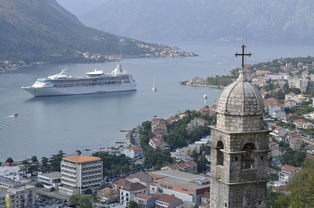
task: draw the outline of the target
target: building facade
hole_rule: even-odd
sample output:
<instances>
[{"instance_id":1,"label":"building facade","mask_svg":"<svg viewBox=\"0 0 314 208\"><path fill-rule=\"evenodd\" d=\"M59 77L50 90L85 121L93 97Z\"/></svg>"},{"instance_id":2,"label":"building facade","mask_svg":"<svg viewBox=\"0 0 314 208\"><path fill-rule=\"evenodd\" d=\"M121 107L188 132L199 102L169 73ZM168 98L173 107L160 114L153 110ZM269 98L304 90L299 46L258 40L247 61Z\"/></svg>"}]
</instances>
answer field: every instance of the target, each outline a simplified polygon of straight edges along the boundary
<instances>
[{"instance_id":1,"label":"building facade","mask_svg":"<svg viewBox=\"0 0 314 208\"><path fill-rule=\"evenodd\" d=\"M51 172L49 173L43 173L38 175L38 182L42 183L46 188L53 188L51 187L57 188L58 186L61 182L61 173L59 172Z\"/></svg>"},{"instance_id":2,"label":"building facade","mask_svg":"<svg viewBox=\"0 0 314 208\"><path fill-rule=\"evenodd\" d=\"M93 189L97 187L102 184L103 178L103 163L99 157L90 156L84 155L71 155L63 158L61 162L61 184L59 188L60 192L68 195L77 194L81 194L88 189Z\"/></svg>"},{"instance_id":3,"label":"building facade","mask_svg":"<svg viewBox=\"0 0 314 208\"><path fill-rule=\"evenodd\" d=\"M267 182L267 161L269 149L269 132L264 126L263 116L264 110L263 98L260 93L251 83L246 80L241 69L238 80L231 84L224 89L219 98L217 104L217 125L212 127L211 164L210 205L211 208L265 208L266 204L267 190L266 186Z\"/></svg>"}]
</instances>

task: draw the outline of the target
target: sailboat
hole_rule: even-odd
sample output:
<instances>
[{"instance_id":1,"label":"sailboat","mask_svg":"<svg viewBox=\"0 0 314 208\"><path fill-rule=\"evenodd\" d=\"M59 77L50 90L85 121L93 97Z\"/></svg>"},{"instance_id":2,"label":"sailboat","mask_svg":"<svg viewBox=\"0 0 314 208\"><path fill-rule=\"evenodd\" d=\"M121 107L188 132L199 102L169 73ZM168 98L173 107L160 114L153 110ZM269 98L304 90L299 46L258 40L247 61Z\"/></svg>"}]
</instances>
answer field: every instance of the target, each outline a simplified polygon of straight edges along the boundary
<instances>
[{"instance_id":1,"label":"sailboat","mask_svg":"<svg viewBox=\"0 0 314 208\"><path fill-rule=\"evenodd\" d=\"M152 91L157 91L157 88L155 86L155 80L153 80L153 84Z\"/></svg>"}]
</instances>

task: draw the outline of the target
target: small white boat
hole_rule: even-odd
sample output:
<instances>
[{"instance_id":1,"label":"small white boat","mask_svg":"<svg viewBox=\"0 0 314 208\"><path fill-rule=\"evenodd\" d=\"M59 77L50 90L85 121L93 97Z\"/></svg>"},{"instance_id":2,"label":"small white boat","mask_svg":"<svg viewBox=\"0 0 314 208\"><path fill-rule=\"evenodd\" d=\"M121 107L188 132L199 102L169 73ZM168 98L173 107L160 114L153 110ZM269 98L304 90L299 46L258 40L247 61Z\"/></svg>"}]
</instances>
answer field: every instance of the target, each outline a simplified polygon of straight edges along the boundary
<instances>
[{"instance_id":1,"label":"small white boat","mask_svg":"<svg viewBox=\"0 0 314 208\"><path fill-rule=\"evenodd\" d=\"M9 116L10 118L14 118L18 117L19 114L18 113L14 113Z\"/></svg>"},{"instance_id":2,"label":"small white boat","mask_svg":"<svg viewBox=\"0 0 314 208\"><path fill-rule=\"evenodd\" d=\"M157 91L157 88L155 86L155 80L153 80L153 84L152 91Z\"/></svg>"}]
</instances>

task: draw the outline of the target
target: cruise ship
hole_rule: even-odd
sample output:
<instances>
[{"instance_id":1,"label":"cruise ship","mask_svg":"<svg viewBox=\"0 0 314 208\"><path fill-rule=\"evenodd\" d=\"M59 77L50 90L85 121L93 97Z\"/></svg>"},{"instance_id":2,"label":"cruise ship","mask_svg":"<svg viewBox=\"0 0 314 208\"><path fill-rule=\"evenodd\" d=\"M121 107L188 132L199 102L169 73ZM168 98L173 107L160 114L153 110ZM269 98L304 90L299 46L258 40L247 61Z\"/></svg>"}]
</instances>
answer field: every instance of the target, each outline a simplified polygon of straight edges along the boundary
<instances>
[{"instance_id":1,"label":"cruise ship","mask_svg":"<svg viewBox=\"0 0 314 208\"><path fill-rule=\"evenodd\" d=\"M50 76L47 78L41 78L37 79L33 85L26 87L21 87L25 90L31 94L36 97L43 96L52 96L69 95L90 94L105 93L112 92L131 91L136 90L136 85L135 81L132 76L126 71L122 71L122 67L119 63L114 70L110 73L105 73L101 70L97 70L87 73L83 76L69 76L65 74L65 70L62 70L61 73Z\"/></svg>"}]
</instances>

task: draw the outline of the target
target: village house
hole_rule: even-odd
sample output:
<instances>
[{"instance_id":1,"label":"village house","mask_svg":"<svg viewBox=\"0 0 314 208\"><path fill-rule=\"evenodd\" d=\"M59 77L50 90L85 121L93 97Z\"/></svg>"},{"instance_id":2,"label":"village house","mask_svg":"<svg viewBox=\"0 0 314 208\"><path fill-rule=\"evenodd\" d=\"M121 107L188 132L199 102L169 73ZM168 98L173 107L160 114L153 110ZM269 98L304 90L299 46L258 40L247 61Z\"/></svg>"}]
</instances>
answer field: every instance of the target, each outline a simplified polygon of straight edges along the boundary
<instances>
[{"instance_id":1,"label":"village house","mask_svg":"<svg viewBox=\"0 0 314 208\"><path fill-rule=\"evenodd\" d=\"M144 206L144 208L154 208L155 206L155 202L157 199L157 195L149 194L138 194L134 197L134 201L138 204Z\"/></svg>"},{"instance_id":2,"label":"village house","mask_svg":"<svg viewBox=\"0 0 314 208\"><path fill-rule=\"evenodd\" d=\"M197 84L202 85L206 84L206 80L202 78L198 77L194 77L193 79L192 77L191 83L193 84Z\"/></svg>"},{"instance_id":3,"label":"village house","mask_svg":"<svg viewBox=\"0 0 314 208\"><path fill-rule=\"evenodd\" d=\"M149 141L149 145L154 148L154 149L159 148L162 150L169 149L169 145L165 142L162 135L160 134L153 136Z\"/></svg>"},{"instance_id":4,"label":"village house","mask_svg":"<svg viewBox=\"0 0 314 208\"><path fill-rule=\"evenodd\" d=\"M274 135L282 138L286 136L288 132L288 130L283 127L276 125L274 126L270 129L274 132L272 132Z\"/></svg>"},{"instance_id":5,"label":"village house","mask_svg":"<svg viewBox=\"0 0 314 208\"><path fill-rule=\"evenodd\" d=\"M194 128L195 129L197 127L201 126L205 126L209 123L207 121L201 118L196 117L196 118L193 119L188 123L186 128L188 132L192 132Z\"/></svg>"},{"instance_id":6,"label":"village house","mask_svg":"<svg viewBox=\"0 0 314 208\"><path fill-rule=\"evenodd\" d=\"M309 79L306 79L298 77L293 77L289 79L288 78L289 88L297 88L301 90L301 92L305 92L309 83Z\"/></svg>"},{"instance_id":7,"label":"village house","mask_svg":"<svg viewBox=\"0 0 314 208\"><path fill-rule=\"evenodd\" d=\"M134 183L137 182L138 182L145 186L149 187L152 181L152 179L149 175L148 173L138 172L133 174L132 174L126 177L126 181L127 180Z\"/></svg>"},{"instance_id":8,"label":"village house","mask_svg":"<svg viewBox=\"0 0 314 208\"><path fill-rule=\"evenodd\" d=\"M110 204L111 203L118 202L119 200L119 191L109 187L107 187L102 189L98 191L97 190L96 198L101 202Z\"/></svg>"},{"instance_id":9,"label":"village house","mask_svg":"<svg viewBox=\"0 0 314 208\"><path fill-rule=\"evenodd\" d=\"M298 172L300 169L300 168L292 166L285 165L279 173L279 180L280 184L285 185L287 185L290 180L294 174Z\"/></svg>"},{"instance_id":10,"label":"village house","mask_svg":"<svg viewBox=\"0 0 314 208\"><path fill-rule=\"evenodd\" d=\"M182 207L183 201L180 199L172 195L164 194L160 194L155 202L155 208L178 208Z\"/></svg>"},{"instance_id":11,"label":"village house","mask_svg":"<svg viewBox=\"0 0 314 208\"><path fill-rule=\"evenodd\" d=\"M280 157L282 154L280 148L277 146L272 146L270 147L271 151L270 153L271 157Z\"/></svg>"},{"instance_id":12,"label":"village house","mask_svg":"<svg viewBox=\"0 0 314 208\"><path fill-rule=\"evenodd\" d=\"M265 111L266 113L267 111L270 116L273 112L278 111L283 111L284 107L284 104L282 104L275 98L269 98L265 100L264 101Z\"/></svg>"},{"instance_id":13,"label":"village house","mask_svg":"<svg viewBox=\"0 0 314 208\"><path fill-rule=\"evenodd\" d=\"M293 123L297 128L302 129L304 128L304 124L305 124L308 122L304 119L295 119L294 118Z\"/></svg>"},{"instance_id":14,"label":"village house","mask_svg":"<svg viewBox=\"0 0 314 208\"><path fill-rule=\"evenodd\" d=\"M206 106L206 107L200 109L197 111L204 115L211 115L215 114L216 107L214 106L208 107L210 106Z\"/></svg>"},{"instance_id":15,"label":"village house","mask_svg":"<svg viewBox=\"0 0 314 208\"><path fill-rule=\"evenodd\" d=\"M45 188L57 188L58 186L61 182L61 173L59 172L50 172L48 173L44 173L38 174L38 179L37 177L38 182L42 183Z\"/></svg>"},{"instance_id":16,"label":"village house","mask_svg":"<svg viewBox=\"0 0 314 208\"><path fill-rule=\"evenodd\" d=\"M140 146L134 145L133 145L123 148L122 153L126 155L128 157L133 159L138 158L142 158L144 153L142 148Z\"/></svg>"},{"instance_id":17,"label":"village house","mask_svg":"<svg viewBox=\"0 0 314 208\"><path fill-rule=\"evenodd\" d=\"M148 192L148 188L140 183L138 182L132 183L134 182L127 181L124 186L120 187L119 191L120 193L120 204L122 204L126 206L130 201L134 201L134 197L138 194L147 194Z\"/></svg>"},{"instance_id":18,"label":"village house","mask_svg":"<svg viewBox=\"0 0 314 208\"><path fill-rule=\"evenodd\" d=\"M162 168L161 170L171 169L173 170L177 170L189 173L196 174L198 171L198 166L196 162L192 161L187 161L189 162L185 162L172 165L167 166Z\"/></svg>"}]
</instances>

